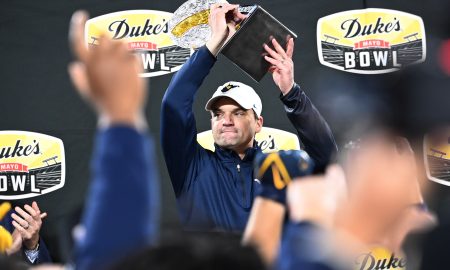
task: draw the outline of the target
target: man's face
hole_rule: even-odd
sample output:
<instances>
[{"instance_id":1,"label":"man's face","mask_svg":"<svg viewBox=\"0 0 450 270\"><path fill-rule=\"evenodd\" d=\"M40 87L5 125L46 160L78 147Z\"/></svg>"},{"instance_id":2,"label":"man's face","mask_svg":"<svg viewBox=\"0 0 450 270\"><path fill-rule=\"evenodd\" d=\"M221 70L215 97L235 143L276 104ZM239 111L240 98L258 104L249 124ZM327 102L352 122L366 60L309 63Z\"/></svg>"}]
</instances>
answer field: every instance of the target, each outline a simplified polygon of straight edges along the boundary
<instances>
[{"instance_id":1,"label":"man's face","mask_svg":"<svg viewBox=\"0 0 450 270\"><path fill-rule=\"evenodd\" d=\"M214 141L218 145L225 148L234 150L238 152L243 151L247 148L252 146L255 134L261 130L263 120L261 116L256 120L254 111L251 109L245 109L240 106L233 100L227 97L223 97L216 101L213 106L211 123Z\"/></svg>"}]
</instances>

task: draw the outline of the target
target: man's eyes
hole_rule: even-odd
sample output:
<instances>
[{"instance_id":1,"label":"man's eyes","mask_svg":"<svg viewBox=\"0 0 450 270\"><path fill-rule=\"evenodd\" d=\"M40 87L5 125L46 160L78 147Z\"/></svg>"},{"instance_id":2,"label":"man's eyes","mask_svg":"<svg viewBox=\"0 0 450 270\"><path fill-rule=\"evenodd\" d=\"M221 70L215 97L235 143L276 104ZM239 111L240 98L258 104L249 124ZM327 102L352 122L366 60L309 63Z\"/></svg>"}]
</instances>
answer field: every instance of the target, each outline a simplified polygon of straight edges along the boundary
<instances>
[{"instance_id":1,"label":"man's eyes","mask_svg":"<svg viewBox=\"0 0 450 270\"><path fill-rule=\"evenodd\" d=\"M246 112L244 111L235 111L237 112L233 112L233 115L241 117L241 116L245 116L246 114ZM225 113L221 112L213 112L213 117L218 118L219 118L223 117Z\"/></svg>"}]
</instances>

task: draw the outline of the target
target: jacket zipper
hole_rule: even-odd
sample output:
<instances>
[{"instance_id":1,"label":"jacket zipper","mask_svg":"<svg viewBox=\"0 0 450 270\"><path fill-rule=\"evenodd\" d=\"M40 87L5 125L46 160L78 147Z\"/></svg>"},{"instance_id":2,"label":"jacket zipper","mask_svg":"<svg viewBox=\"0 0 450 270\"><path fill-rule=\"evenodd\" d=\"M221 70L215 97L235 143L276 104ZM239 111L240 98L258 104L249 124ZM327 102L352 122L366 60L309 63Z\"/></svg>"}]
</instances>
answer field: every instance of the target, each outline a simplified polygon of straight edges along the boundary
<instances>
[{"instance_id":1,"label":"jacket zipper","mask_svg":"<svg viewBox=\"0 0 450 270\"><path fill-rule=\"evenodd\" d=\"M244 180L240 172L240 168L241 168L240 164L237 164L237 171L239 175L241 182L242 192L243 202L243 206L244 208L248 207L246 205L246 193Z\"/></svg>"}]
</instances>

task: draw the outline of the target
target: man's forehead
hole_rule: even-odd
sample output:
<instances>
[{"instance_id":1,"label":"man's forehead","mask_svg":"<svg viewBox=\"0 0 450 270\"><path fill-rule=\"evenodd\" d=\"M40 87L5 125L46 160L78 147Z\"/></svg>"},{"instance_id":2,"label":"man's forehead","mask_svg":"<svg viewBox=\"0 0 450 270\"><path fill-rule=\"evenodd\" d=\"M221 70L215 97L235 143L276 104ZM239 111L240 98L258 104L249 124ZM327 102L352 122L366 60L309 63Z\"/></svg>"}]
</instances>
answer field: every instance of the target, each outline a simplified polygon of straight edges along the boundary
<instances>
[{"instance_id":1,"label":"man's forehead","mask_svg":"<svg viewBox=\"0 0 450 270\"><path fill-rule=\"evenodd\" d=\"M241 106L234 100L228 97L222 97L218 99L212 104L212 111L228 109L234 110L232 109L238 109L247 110Z\"/></svg>"}]
</instances>

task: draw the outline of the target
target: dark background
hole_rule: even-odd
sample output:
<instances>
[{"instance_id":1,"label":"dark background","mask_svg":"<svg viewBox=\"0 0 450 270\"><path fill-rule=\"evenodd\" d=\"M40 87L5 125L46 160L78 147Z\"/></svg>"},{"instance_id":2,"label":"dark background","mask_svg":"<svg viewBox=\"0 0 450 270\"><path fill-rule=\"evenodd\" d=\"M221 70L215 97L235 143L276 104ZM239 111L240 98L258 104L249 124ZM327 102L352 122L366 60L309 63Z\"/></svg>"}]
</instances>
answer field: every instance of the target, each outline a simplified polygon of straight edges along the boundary
<instances>
[{"instance_id":1,"label":"dark background","mask_svg":"<svg viewBox=\"0 0 450 270\"><path fill-rule=\"evenodd\" d=\"M307 93L329 123L341 148L346 140L352 137L354 129L368 123L382 115L397 116L396 123L418 139L430 126L449 120L449 77L443 73L437 61L442 40L450 37L448 15L449 5L447 0L410 1L398 0L383 1L329 0L299 1L289 0L270 1L241 1L241 4L259 4L299 35L294 52L295 79ZM67 65L72 59L68 45L67 35L70 18L75 10L86 9L92 17L123 10L146 9L174 12L184 1L132 1L27 1L23 0L7 1L1 0L0 8L0 130L21 130L39 132L61 138L65 146L67 167L65 187L47 195L35 198L43 210L47 211L49 215L44 224L42 233L56 261L68 261L71 253L71 228L77 222L84 203L89 181L89 164L96 124L95 114L80 99L70 82L67 71ZM425 25L427 42L427 61L417 66L410 74L360 75L342 72L320 65L317 54L316 25L319 18L333 13L366 7L387 8L411 13L422 17ZM267 126L295 132L285 115L271 76L266 76L258 85L225 58L219 56L219 60L202 86L197 97L194 110L197 117L198 132L210 129L209 114L204 111L204 105L218 85L230 80L241 81L254 87L262 98L264 122ZM149 83L150 91L146 113L150 128L156 142L162 186L162 227L165 231L179 228L174 196L159 145L160 105L163 94L173 74L151 78ZM446 194L448 188L431 182L432 188L441 196ZM28 201L14 201L21 206Z\"/></svg>"}]
</instances>

